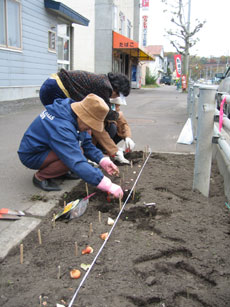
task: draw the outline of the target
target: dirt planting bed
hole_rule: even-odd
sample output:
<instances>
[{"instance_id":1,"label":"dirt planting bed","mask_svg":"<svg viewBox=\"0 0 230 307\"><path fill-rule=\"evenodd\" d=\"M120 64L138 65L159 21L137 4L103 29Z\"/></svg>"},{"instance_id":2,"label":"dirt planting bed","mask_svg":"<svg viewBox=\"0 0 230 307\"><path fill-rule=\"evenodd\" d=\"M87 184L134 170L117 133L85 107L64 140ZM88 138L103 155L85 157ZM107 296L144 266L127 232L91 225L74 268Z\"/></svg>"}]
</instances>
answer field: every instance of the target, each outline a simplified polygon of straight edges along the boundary
<instances>
[{"instance_id":1,"label":"dirt planting bed","mask_svg":"<svg viewBox=\"0 0 230 307\"><path fill-rule=\"evenodd\" d=\"M145 306L186 307L219 307L230 306L230 212L226 205L227 200L224 195L222 178L218 172L217 166L213 162L209 198L204 197L198 191L192 191L194 156L152 153L136 186L135 195L131 195L110 237L78 293L73 306L84 307L88 306L101 307L109 306L118 307ZM43 243L39 245L37 229L23 240L24 251L23 264L20 263L19 245L14 249L0 265L0 306L15 307L68 305L86 272L81 267L81 263L90 265L104 241L100 237L100 233L109 232L111 228L107 223L108 216L115 220L119 212L119 202L112 200L109 204L105 194L89 185L89 193L97 192L90 200L87 210L82 216L67 222L58 220L54 226L51 222L54 213L59 212L63 206L64 200L68 202L86 196L85 185L82 181L76 181L76 187L69 193L65 193L53 211L45 218L39 226ZM133 167L119 166L121 176L112 180L121 184L128 194L143 164L143 152L134 152L129 157L133 162ZM70 271L75 268L81 271L81 279L70 279ZM88 244L94 249L93 253L82 256L81 252ZM75 241L78 247L78 255L76 255ZM101 214L101 224L99 220L99 210ZM89 233L91 223L93 232Z\"/></svg>"}]
</instances>

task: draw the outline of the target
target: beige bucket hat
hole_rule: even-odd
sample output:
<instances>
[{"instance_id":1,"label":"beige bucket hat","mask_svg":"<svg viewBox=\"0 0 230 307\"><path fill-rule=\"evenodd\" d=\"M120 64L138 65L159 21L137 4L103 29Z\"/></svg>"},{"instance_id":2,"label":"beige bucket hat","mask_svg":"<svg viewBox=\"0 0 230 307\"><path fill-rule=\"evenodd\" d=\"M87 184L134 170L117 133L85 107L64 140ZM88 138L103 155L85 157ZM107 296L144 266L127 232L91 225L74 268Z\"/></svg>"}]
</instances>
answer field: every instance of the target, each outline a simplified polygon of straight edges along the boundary
<instances>
[{"instance_id":1,"label":"beige bucket hat","mask_svg":"<svg viewBox=\"0 0 230 307\"><path fill-rule=\"evenodd\" d=\"M74 113L87 125L91 128L99 132L102 132L104 128L104 120L106 116L109 111L109 107L108 106L103 99L98 96L94 94L88 94L83 100L79 102L75 102L71 104L71 107Z\"/></svg>"}]
</instances>

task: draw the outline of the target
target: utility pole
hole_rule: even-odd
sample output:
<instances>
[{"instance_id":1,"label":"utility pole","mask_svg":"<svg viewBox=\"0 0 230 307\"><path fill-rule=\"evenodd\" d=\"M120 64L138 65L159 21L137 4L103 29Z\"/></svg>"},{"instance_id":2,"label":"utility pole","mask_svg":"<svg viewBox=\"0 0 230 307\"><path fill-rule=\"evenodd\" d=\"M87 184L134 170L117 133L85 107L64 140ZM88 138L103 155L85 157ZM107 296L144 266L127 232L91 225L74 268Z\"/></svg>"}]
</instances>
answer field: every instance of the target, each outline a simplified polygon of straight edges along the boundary
<instances>
[{"instance_id":1,"label":"utility pole","mask_svg":"<svg viewBox=\"0 0 230 307\"><path fill-rule=\"evenodd\" d=\"M190 24L191 8L191 0L189 0L188 3L188 13L187 30L187 34L185 54L185 73L187 81L187 85L188 84L189 72L189 43L190 35L189 37L190 33Z\"/></svg>"}]
</instances>

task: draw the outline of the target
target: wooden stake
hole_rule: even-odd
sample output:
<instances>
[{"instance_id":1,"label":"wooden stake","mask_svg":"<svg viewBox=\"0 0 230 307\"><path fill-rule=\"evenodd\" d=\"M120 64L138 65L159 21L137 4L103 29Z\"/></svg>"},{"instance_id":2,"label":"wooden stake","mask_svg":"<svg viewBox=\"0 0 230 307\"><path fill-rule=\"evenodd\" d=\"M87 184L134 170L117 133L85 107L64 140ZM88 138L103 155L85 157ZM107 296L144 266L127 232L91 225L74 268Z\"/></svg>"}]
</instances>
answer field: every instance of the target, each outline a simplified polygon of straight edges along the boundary
<instances>
[{"instance_id":1,"label":"wooden stake","mask_svg":"<svg viewBox=\"0 0 230 307\"><path fill-rule=\"evenodd\" d=\"M92 224L93 223L90 223L89 232L89 237L91 237L93 231Z\"/></svg>"},{"instance_id":2,"label":"wooden stake","mask_svg":"<svg viewBox=\"0 0 230 307\"><path fill-rule=\"evenodd\" d=\"M54 229L56 225L55 217L55 214L53 214L52 225Z\"/></svg>"},{"instance_id":3,"label":"wooden stake","mask_svg":"<svg viewBox=\"0 0 230 307\"><path fill-rule=\"evenodd\" d=\"M75 244L75 255L78 256L78 245L76 241Z\"/></svg>"},{"instance_id":4,"label":"wooden stake","mask_svg":"<svg viewBox=\"0 0 230 307\"><path fill-rule=\"evenodd\" d=\"M132 195L132 200L136 199L135 198L135 187L134 187Z\"/></svg>"},{"instance_id":5,"label":"wooden stake","mask_svg":"<svg viewBox=\"0 0 230 307\"><path fill-rule=\"evenodd\" d=\"M57 277L59 280L61 277L61 266L59 264L58 268L58 272Z\"/></svg>"},{"instance_id":6,"label":"wooden stake","mask_svg":"<svg viewBox=\"0 0 230 307\"><path fill-rule=\"evenodd\" d=\"M145 146L145 160L147 158L148 146Z\"/></svg>"},{"instance_id":7,"label":"wooden stake","mask_svg":"<svg viewBox=\"0 0 230 307\"><path fill-rule=\"evenodd\" d=\"M122 208L121 196L119 198L119 202L120 212Z\"/></svg>"},{"instance_id":8,"label":"wooden stake","mask_svg":"<svg viewBox=\"0 0 230 307\"><path fill-rule=\"evenodd\" d=\"M145 154L143 150L143 155L142 158L144 162L145 159Z\"/></svg>"},{"instance_id":9,"label":"wooden stake","mask_svg":"<svg viewBox=\"0 0 230 307\"><path fill-rule=\"evenodd\" d=\"M88 197L89 194L88 185L89 184L85 183L86 193Z\"/></svg>"},{"instance_id":10,"label":"wooden stake","mask_svg":"<svg viewBox=\"0 0 230 307\"><path fill-rule=\"evenodd\" d=\"M131 168L133 168L133 161L131 159L130 164Z\"/></svg>"},{"instance_id":11,"label":"wooden stake","mask_svg":"<svg viewBox=\"0 0 230 307\"><path fill-rule=\"evenodd\" d=\"M38 230L38 236L39 244L42 245L41 232L39 228Z\"/></svg>"},{"instance_id":12,"label":"wooden stake","mask_svg":"<svg viewBox=\"0 0 230 307\"><path fill-rule=\"evenodd\" d=\"M101 225L101 213L102 212L98 211L98 216L99 222Z\"/></svg>"},{"instance_id":13,"label":"wooden stake","mask_svg":"<svg viewBox=\"0 0 230 307\"><path fill-rule=\"evenodd\" d=\"M23 264L23 244L20 244L20 263Z\"/></svg>"},{"instance_id":14,"label":"wooden stake","mask_svg":"<svg viewBox=\"0 0 230 307\"><path fill-rule=\"evenodd\" d=\"M40 306L42 306L42 295L40 295L39 298Z\"/></svg>"}]
</instances>

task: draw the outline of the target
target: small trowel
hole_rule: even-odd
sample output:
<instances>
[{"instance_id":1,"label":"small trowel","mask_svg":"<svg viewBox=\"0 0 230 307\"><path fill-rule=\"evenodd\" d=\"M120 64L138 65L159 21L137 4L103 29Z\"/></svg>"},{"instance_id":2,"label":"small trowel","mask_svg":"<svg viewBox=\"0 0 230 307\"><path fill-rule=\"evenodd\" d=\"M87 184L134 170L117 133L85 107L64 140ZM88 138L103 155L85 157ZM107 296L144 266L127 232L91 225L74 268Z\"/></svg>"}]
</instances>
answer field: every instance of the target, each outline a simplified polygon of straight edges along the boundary
<instances>
[{"instance_id":1,"label":"small trowel","mask_svg":"<svg viewBox=\"0 0 230 307\"><path fill-rule=\"evenodd\" d=\"M20 216L24 216L25 215L24 212L18 210L14 210L6 208L1 208L0 211L0 220L16 220L20 219Z\"/></svg>"}]
</instances>

